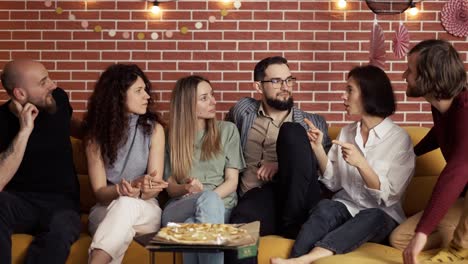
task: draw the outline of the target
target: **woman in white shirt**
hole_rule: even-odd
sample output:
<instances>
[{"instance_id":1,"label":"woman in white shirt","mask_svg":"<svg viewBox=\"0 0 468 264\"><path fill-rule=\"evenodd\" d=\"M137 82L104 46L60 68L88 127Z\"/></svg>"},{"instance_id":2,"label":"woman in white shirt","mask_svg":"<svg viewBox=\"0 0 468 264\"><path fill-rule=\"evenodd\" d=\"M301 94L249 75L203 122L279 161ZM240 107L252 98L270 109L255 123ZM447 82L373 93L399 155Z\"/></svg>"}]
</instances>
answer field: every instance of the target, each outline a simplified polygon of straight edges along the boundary
<instances>
[{"instance_id":1,"label":"woman in white shirt","mask_svg":"<svg viewBox=\"0 0 468 264\"><path fill-rule=\"evenodd\" d=\"M337 192L331 200L325 199L320 201L317 206L310 210L308 220L303 224L290 254L291 259L271 258L271 264L292 263L310 263L323 257L350 252L364 243L369 241L379 243L384 241L395 227L405 218L401 205L402 196L414 172L415 160L412 143L408 134L388 117L395 112L395 100L389 77L379 68L369 65L354 68L348 75L347 87L342 97L347 114L360 117L358 121L343 127L327 156L321 143L323 136L321 131L308 122L310 128L307 132L311 147L318 160L321 174L320 181L331 190Z\"/></svg>"}]
</instances>

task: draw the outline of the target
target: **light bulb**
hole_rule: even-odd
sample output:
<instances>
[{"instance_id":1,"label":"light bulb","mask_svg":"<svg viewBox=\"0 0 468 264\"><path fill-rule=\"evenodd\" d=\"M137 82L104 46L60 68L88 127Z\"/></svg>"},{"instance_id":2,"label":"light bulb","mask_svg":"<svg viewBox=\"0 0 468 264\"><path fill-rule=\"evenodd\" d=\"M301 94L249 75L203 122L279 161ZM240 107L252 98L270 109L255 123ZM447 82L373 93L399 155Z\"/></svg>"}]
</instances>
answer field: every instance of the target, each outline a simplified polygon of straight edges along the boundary
<instances>
[{"instance_id":1,"label":"light bulb","mask_svg":"<svg viewBox=\"0 0 468 264\"><path fill-rule=\"evenodd\" d=\"M339 0L337 4L339 8L343 9L344 8L345 8L347 4L346 0Z\"/></svg>"},{"instance_id":2,"label":"light bulb","mask_svg":"<svg viewBox=\"0 0 468 264\"><path fill-rule=\"evenodd\" d=\"M158 14L160 11L161 10L159 6L155 4L155 6L154 4L151 8L151 12L154 14Z\"/></svg>"},{"instance_id":3,"label":"light bulb","mask_svg":"<svg viewBox=\"0 0 468 264\"><path fill-rule=\"evenodd\" d=\"M413 7L411 7L408 12L410 12L408 13L412 16L416 16L419 12L418 8L415 6Z\"/></svg>"}]
</instances>

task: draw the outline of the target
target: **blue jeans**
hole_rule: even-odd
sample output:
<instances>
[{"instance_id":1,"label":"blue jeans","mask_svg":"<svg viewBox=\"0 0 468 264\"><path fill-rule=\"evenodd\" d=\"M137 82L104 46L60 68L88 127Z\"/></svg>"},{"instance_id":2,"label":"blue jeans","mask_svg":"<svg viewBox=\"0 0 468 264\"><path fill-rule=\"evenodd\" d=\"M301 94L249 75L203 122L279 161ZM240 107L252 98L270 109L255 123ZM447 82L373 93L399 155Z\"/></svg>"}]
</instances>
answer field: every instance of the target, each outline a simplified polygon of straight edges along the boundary
<instances>
[{"instance_id":1,"label":"blue jeans","mask_svg":"<svg viewBox=\"0 0 468 264\"><path fill-rule=\"evenodd\" d=\"M191 195L181 198L171 199L165 208L162 215L162 225L166 226L168 222L203 223L226 223L225 219L230 219L225 214L231 211L225 209L223 200L214 191L205 191ZM184 264L194 264L198 263L203 264L224 264L224 253L184 253L183 256Z\"/></svg>"},{"instance_id":2,"label":"blue jeans","mask_svg":"<svg viewBox=\"0 0 468 264\"><path fill-rule=\"evenodd\" d=\"M389 216L383 211L377 208L364 209L352 218L345 205L339 202L326 199L320 201L314 209L310 210L308 219L303 225L297 237L289 257L298 257L307 254L315 247L321 247L330 250L337 254L341 254L349 252L357 248L368 241L378 243L382 242L387 238L398 223Z\"/></svg>"}]
</instances>

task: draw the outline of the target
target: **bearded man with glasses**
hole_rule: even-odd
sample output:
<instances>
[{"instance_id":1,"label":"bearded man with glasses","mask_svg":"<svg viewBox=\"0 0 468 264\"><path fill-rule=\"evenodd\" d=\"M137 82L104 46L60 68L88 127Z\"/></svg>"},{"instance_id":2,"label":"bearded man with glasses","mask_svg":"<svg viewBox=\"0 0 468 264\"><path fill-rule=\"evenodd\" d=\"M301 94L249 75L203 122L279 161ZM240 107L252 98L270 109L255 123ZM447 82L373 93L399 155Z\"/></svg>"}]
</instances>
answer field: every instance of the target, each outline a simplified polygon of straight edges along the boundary
<instances>
[{"instance_id":1,"label":"bearded man with glasses","mask_svg":"<svg viewBox=\"0 0 468 264\"><path fill-rule=\"evenodd\" d=\"M308 119L323 132L324 138L322 143L327 152L331 145L325 119L319 115L307 113L295 107L292 95L292 91L296 84L296 78L292 76L286 59L280 56L264 58L255 66L253 87L261 96L260 101L250 97L242 99L231 108L225 119L236 124L240 132L243 151L248 168L241 175L238 191L240 197L239 203L232 213L231 218L231 223L244 223L258 220L261 222L260 236L275 234L295 239L302 223L307 219L307 212L320 200L320 187L317 180L310 180L317 177L317 161L311 149L305 153L293 152L295 145L310 145L305 134L309 128L303 119ZM304 142L298 137L296 133L304 133Z\"/></svg>"}]
</instances>

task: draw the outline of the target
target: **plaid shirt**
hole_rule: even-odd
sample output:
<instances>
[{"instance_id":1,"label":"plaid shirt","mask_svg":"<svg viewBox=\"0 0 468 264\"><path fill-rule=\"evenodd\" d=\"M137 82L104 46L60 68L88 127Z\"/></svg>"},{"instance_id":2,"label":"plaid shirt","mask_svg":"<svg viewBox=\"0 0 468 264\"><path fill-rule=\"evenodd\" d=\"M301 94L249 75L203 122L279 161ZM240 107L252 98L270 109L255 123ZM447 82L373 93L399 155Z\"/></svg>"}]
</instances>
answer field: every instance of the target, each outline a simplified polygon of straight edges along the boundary
<instances>
[{"instance_id":1,"label":"plaid shirt","mask_svg":"<svg viewBox=\"0 0 468 264\"><path fill-rule=\"evenodd\" d=\"M242 149L245 150L245 148L248 136L248 133L253 124L258 112L261 103L262 102L249 97L246 97L241 99L238 103L231 108L224 120L232 122L238 127L240 133ZM322 116L315 114L311 114L303 111L295 107L292 108L293 114L292 119L293 121L301 124L306 130L310 128L307 125L304 121L304 117L308 119L319 129L323 132L323 139L322 143L326 152L330 149L331 145L331 141L328 135L328 127L325 120Z\"/></svg>"}]
</instances>

